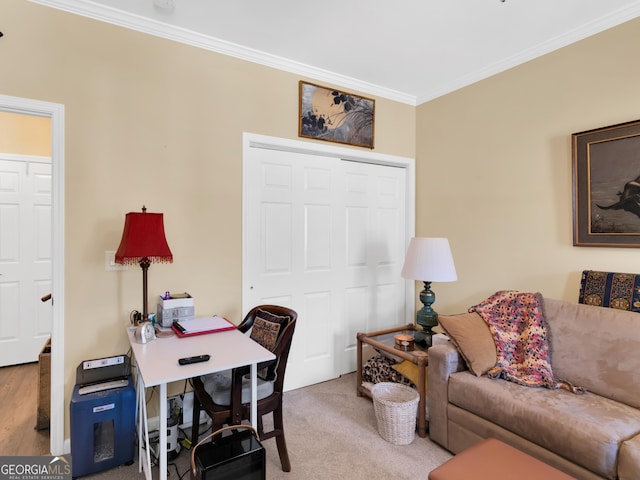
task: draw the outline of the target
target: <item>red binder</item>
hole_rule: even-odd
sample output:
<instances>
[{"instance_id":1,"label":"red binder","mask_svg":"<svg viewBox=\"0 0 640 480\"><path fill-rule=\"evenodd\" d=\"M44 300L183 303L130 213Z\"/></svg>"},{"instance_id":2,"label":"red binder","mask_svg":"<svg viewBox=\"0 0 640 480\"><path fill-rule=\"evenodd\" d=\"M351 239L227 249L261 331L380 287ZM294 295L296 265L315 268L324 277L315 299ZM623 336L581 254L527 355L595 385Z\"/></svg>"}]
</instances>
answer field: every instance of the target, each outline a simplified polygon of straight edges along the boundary
<instances>
[{"instance_id":1,"label":"red binder","mask_svg":"<svg viewBox=\"0 0 640 480\"><path fill-rule=\"evenodd\" d=\"M197 317L191 320L173 321L172 328L176 335L181 338L212 333L231 330L238 328L226 318L215 315L214 316L204 317Z\"/></svg>"}]
</instances>

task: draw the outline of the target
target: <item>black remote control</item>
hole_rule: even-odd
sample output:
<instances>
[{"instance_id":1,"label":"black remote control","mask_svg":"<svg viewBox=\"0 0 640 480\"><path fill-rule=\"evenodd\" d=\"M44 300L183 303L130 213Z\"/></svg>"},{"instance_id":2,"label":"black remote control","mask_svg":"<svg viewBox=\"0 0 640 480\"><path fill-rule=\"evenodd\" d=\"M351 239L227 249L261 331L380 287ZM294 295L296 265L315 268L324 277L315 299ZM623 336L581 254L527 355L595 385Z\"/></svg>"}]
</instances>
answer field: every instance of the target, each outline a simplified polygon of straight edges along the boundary
<instances>
[{"instance_id":1,"label":"black remote control","mask_svg":"<svg viewBox=\"0 0 640 480\"><path fill-rule=\"evenodd\" d=\"M207 355L202 355L190 357L180 358L178 361L180 365L185 365L202 362L208 361L210 359L210 355L206 354Z\"/></svg>"}]
</instances>

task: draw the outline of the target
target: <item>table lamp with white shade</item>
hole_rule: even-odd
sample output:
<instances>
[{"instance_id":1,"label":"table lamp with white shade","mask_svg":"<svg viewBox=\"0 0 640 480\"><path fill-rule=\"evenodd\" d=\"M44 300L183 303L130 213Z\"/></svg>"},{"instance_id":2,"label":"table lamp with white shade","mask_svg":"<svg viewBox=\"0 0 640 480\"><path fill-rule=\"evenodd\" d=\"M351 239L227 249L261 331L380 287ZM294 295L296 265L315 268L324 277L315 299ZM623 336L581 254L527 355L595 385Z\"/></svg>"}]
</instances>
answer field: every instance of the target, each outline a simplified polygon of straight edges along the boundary
<instances>
[{"instance_id":1,"label":"table lamp with white shade","mask_svg":"<svg viewBox=\"0 0 640 480\"><path fill-rule=\"evenodd\" d=\"M415 333L415 342L430 347L432 343L432 328L438 325L438 314L433 310L432 305L436 299L435 294L430 287L432 282L449 282L457 280L457 276L448 240L447 238L436 238L414 237L410 241L401 275L405 278L424 282L424 287L419 296L423 306L416 314L416 323L423 328Z\"/></svg>"}]
</instances>

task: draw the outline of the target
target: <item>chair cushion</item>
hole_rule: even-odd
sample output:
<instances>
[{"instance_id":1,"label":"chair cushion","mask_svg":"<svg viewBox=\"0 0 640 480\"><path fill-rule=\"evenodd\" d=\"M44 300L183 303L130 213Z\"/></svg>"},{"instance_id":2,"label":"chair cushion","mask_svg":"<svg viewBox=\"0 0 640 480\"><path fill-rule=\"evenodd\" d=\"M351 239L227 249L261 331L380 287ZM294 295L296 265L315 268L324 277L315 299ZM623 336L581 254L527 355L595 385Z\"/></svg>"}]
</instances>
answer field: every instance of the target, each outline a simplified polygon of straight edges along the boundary
<instances>
[{"instance_id":1,"label":"chair cushion","mask_svg":"<svg viewBox=\"0 0 640 480\"><path fill-rule=\"evenodd\" d=\"M201 377L205 390L216 404L228 407L231 403L231 385L232 379L231 370L205 375ZM257 399L260 400L265 398L272 394L274 390L274 382L257 379ZM249 376L244 376L242 380L242 404L251 402L251 384Z\"/></svg>"}]
</instances>

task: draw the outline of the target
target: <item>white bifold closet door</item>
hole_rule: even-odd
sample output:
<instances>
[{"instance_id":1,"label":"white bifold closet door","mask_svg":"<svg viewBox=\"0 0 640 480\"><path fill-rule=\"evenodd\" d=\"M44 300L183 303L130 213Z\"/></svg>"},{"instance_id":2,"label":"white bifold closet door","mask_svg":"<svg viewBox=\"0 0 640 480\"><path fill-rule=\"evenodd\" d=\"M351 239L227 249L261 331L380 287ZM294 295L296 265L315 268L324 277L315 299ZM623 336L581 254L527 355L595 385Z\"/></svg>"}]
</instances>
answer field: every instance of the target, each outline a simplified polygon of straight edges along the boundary
<instances>
[{"instance_id":1,"label":"white bifold closet door","mask_svg":"<svg viewBox=\"0 0 640 480\"><path fill-rule=\"evenodd\" d=\"M271 303L287 306L297 311L298 320L288 364L285 385L287 390L328 380L356 369L356 333L406 324L405 280L400 277L407 239L405 209L406 172L404 168L343 160L333 157L252 147L245 161L244 212L243 305L248 306Z\"/></svg>"}]
</instances>

